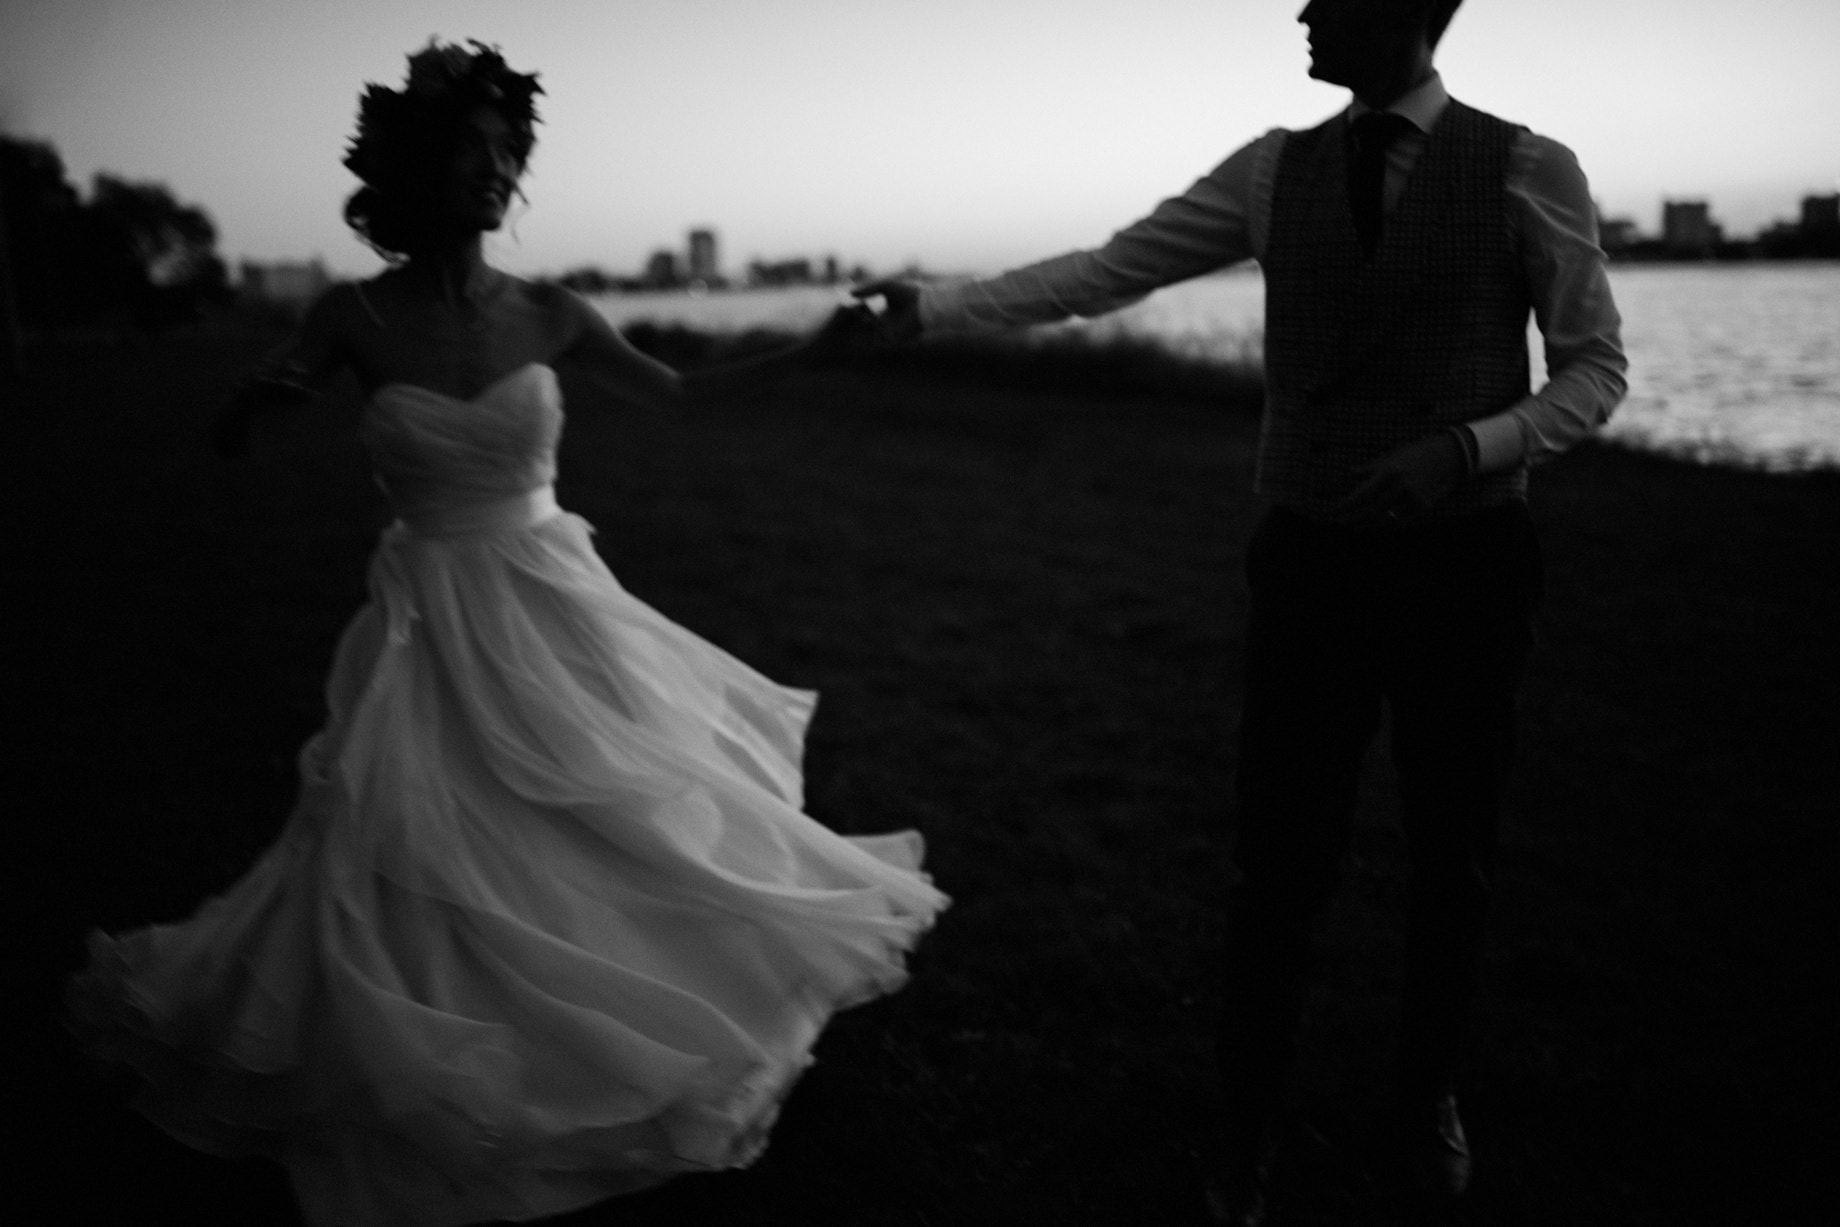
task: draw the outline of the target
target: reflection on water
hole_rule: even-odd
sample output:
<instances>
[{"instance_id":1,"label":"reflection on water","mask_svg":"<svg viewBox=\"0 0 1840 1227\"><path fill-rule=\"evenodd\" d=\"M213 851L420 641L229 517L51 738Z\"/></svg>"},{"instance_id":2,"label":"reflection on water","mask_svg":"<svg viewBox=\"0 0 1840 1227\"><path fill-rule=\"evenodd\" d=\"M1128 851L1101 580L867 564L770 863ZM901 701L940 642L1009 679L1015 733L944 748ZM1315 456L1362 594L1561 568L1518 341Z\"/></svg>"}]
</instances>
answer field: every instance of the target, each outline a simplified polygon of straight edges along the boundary
<instances>
[{"instance_id":1,"label":"reflection on water","mask_svg":"<svg viewBox=\"0 0 1840 1227\"><path fill-rule=\"evenodd\" d=\"M1625 346L1631 361L1630 394L1609 427L1611 437L1707 463L1733 463L1784 471L1840 467L1840 262L1614 268L1611 280L1624 321Z\"/></svg>"},{"instance_id":2,"label":"reflection on water","mask_svg":"<svg viewBox=\"0 0 1840 1227\"><path fill-rule=\"evenodd\" d=\"M1629 395L1606 430L1609 438L1698 461L1786 471L1840 467L1840 262L1617 266L1611 274L1631 363ZM1114 315L1071 325L1100 335L1127 334L1153 337L1183 352L1236 358L1256 356L1262 323L1263 285L1256 273L1238 272L1174 285ZM836 288L797 287L693 297L681 294L614 295L597 303L616 325L642 318L720 331L764 326L799 331L816 325L842 297ZM1529 330L1536 375L1543 369L1536 333Z\"/></svg>"}]
</instances>

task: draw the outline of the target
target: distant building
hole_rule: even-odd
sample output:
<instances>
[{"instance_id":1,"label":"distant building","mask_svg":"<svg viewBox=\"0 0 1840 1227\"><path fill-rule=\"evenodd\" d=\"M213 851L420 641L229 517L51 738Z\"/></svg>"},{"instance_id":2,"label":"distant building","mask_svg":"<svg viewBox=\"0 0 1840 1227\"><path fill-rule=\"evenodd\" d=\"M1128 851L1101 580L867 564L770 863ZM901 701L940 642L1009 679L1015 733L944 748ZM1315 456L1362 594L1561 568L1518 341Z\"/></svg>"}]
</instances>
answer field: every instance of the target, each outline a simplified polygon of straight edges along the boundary
<instances>
[{"instance_id":1,"label":"distant building","mask_svg":"<svg viewBox=\"0 0 1840 1227\"><path fill-rule=\"evenodd\" d=\"M1840 257L1840 194L1806 196L1802 199L1797 238L1799 254L1827 258Z\"/></svg>"},{"instance_id":2,"label":"distant building","mask_svg":"<svg viewBox=\"0 0 1840 1227\"><path fill-rule=\"evenodd\" d=\"M316 258L307 262L285 262L265 263L244 260L240 266L240 289L245 298L264 303L292 307L306 306L330 285L331 278L323 262Z\"/></svg>"},{"instance_id":3,"label":"distant building","mask_svg":"<svg viewBox=\"0 0 1840 1227\"><path fill-rule=\"evenodd\" d=\"M716 286L721 280L719 266L716 234L712 229L701 228L690 230L688 237L688 276L690 280Z\"/></svg>"},{"instance_id":4,"label":"distant building","mask_svg":"<svg viewBox=\"0 0 1840 1227\"><path fill-rule=\"evenodd\" d=\"M669 287L681 284L677 254L669 250L660 249L652 254L648 260L645 268L644 281L650 285L657 287Z\"/></svg>"},{"instance_id":5,"label":"distant building","mask_svg":"<svg viewBox=\"0 0 1840 1227\"><path fill-rule=\"evenodd\" d=\"M811 261L805 257L778 261L753 260L747 267L747 282L753 286L782 286L811 284L814 279Z\"/></svg>"},{"instance_id":6,"label":"distant building","mask_svg":"<svg viewBox=\"0 0 1840 1227\"><path fill-rule=\"evenodd\" d=\"M1805 234L1814 235L1825 233L1840 232L1840 193L1822 196L1813 195L1802 198L1800 228Z\"/></svg>"},{"instance_id":7,"label":"distant building","mask_svg":"<svg viewBox=\"0 0 1840 1227\"><path fill-rule=\"evenodd\" d=\"M1722 242L1722 234L1719 226L1711 219L1708 202L1699 201L1664 201L1663 206L1661 239L1664 247L1672 254L1709 254Z\"/></svg>"},{"instance_id":8,"label":"distant building","mask_svg":"<svg viewBox=\"0 0 1840 1227\"><path fill-rule=\"evenodd\" d=\"M1616 255L1630 249L1639 239L1637 224L1633 219L1625 217L1599 217L1599 244L1607 254Z\"/></svg>"}]
</instances>

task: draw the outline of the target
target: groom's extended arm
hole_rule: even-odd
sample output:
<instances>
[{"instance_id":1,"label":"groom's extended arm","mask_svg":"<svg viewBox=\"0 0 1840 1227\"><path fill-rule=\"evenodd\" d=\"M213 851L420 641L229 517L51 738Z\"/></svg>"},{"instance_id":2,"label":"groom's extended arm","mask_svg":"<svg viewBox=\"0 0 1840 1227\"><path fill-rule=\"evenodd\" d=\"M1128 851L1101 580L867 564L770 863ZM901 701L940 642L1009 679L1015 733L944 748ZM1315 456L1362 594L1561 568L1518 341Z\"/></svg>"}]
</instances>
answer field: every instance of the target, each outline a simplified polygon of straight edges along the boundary
<instances>
[{"instance_id":1,"label":"groom's extended arm","mask_svg":"<svg viewBox=\"0 0 1840 1227\"><path fill-rule=\"evenodd\" d=\"M1241 148L1181 195L1161 202L1151 214L1114 234L1101 248L1073 252L988 278L958 283L928 284L920 288L916 305L919 325L926 332L1037 324L1098 315L1132 304L1156 289L1253 258L1265 219L1255 215L1254 200L1269 199L1269 183L1285 133L1276 130Z\"/></svg>"}]
</instances>

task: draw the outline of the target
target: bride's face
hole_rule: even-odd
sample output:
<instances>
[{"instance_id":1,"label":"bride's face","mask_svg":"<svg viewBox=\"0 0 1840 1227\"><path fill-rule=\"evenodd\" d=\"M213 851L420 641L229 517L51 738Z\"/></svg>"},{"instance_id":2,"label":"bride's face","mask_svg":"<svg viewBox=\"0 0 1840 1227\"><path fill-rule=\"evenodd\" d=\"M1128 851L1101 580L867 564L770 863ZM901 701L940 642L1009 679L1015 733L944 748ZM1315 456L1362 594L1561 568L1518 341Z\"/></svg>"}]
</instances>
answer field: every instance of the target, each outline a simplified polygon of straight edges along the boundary
<instances>
[{"instance_id":1,"label":"bride's face","mask_svg":"<svg viewBox=\"0 0 1840 1227\"><path fill-rule=\"evenodd\" d=\"M495 109L481 105L465 118L443 188L442 203L450 219L471 231L496 230L502 222L523 167L515 151L514 132L509 122Z\"/></svg>"}]
</instances>

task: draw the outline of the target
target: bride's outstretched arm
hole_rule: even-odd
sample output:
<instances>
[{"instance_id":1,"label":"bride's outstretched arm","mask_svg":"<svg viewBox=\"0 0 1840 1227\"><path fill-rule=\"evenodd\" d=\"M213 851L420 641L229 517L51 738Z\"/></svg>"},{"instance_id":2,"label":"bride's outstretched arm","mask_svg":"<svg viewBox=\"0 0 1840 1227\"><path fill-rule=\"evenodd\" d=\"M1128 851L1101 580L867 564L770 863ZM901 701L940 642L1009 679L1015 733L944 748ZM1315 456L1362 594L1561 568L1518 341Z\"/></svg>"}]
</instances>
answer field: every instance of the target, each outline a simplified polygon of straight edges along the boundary
<instances>
[{"instance_id":1,"label":"bride's outstretched arm","mask_svg":"<svg viewBox=\"0 0 1840 1227\"><path fill-rule=\"evenodd\" d=\"M250 430L257 418L268 412L311 402L320 386L346 362L338 339L343 308L339 296L350 291L348 287L333 287L311 304L294 336L259 363L236 387L226 405L219 411L213 426L213 447L222 456L240 456L248 450Z\"/></svg>"},{"instance_id":2,"label":"bride's outstretched arm","mask_svg":"<svg viewBox=\"0 0 1840 1227\"><path fill-rule=\"evenodd\" d=\"M571 340L560 356L585 373L598 389L613 398L650 407L673 408L761 387L836 355L874 344L877 335L873 314L863 307L841 307L807 339L775 351L682 372L638 350L585 301L570 293Z\"/></svg>"}]
</instances>

